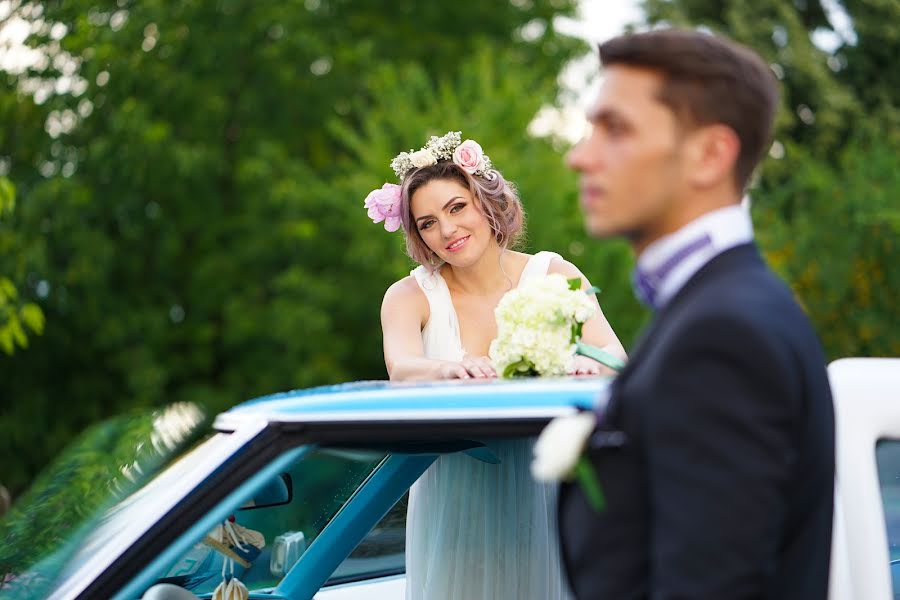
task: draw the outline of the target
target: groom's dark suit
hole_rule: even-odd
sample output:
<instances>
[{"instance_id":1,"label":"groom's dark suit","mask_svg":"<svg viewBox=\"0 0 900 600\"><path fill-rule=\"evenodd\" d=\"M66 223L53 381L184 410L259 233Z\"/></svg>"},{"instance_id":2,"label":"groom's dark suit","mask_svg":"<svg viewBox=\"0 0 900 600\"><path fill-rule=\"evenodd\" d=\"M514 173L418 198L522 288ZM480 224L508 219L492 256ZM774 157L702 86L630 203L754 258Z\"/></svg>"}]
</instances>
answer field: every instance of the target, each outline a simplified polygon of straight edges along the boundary
<instances>
[{"instance_id":1,"label":"groom's dark suit","mask_svg":"<svg viewBox=\"0 0 900 600\"><path fill-rule=\"evenodd\" d=\"M698 271L655 317L616 382L600 428L625 432L625 444L613 447L603 441L623 437L595 434L588 450L606 497L606 509L599 514L589 507L578 485L564 484L560 494L560 527L564 564L573 590L579 599L683 598L736 599L741 598L826 599L830 552L834 473L833 410L822 352L808 321L786 287L769 271L753 245L743 244L718 255Z\"/></svg>"}]
</instances>

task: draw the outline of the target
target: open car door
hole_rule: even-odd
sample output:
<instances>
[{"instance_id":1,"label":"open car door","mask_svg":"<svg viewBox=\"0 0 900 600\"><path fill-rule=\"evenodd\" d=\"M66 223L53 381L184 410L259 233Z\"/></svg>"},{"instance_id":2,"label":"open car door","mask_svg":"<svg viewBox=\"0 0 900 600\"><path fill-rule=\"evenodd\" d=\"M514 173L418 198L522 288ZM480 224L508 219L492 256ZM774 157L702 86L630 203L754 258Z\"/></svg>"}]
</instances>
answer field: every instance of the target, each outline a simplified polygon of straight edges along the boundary
<instances>
[{"instance_id":1,"label":"open car door","mask_svg":"<svg viewBox=\"0 0 900 600\"><path fill-rule=\"evenodd\" d=\"M900 359L853 358L835 361L828 367L835 405L836 427L836 468L835 509L829 598L833 600L884 600L900 597Z\"/></svg>"}]
</instances>

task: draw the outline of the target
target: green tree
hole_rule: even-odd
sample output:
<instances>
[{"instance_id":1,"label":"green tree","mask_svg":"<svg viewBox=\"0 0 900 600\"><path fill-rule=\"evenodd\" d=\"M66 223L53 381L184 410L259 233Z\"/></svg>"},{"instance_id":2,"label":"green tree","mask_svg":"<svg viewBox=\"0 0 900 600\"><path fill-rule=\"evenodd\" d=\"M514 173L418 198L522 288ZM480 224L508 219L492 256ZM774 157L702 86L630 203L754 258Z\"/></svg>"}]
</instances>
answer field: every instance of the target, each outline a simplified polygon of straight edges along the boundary
<instances>
[{"instance_id":1,"label":"green tree","mask_svg":"<svg viewBox=\"0 0 900 600\"><path fill-rule=\"evenodd\" d=\"M474 56L458 76L433 82L419 65L400 68L387 66L373 73L366 82L367 94L373 98L372 108L358 108L366 113L366 126L359 132L336 120L332 128L350 156L340 164L342 172L335 180L342 186L340 195L357 199L346 219L366 219L361 204L366 195L386 181L397 182L388 164L399 151L424 144L430 135L444 135L450 123L466 137L477 139L506 178L515 183L527 215L527 234L523 249L530 251L554 250L574 262L601 291L600 301L608 318L626 345L632 339L647 314L632 296L629 278L633 262L630 249L622 242L597 242L587 237L578 203L577 179L563 162L564 149L549 139L523 135L539 109L553 102L557 92L554 81L538 76L522 64L513 69L501 49L488 48ZM359 238L349 241L347 256L360 261L359 271L381 269L381 287L373 292L380 295L389 284L407 274L414 264L405 256L401 234L387 234L380 225L369 225ZM378 322L378 302L369 297L359 299L358 311L368 320ZM372 367L374 373L384 373L380 355L376 355ZM374 330L370 344L380 344L380 331ZM364 323L359 323L356 330L364 330ZM396 119L398 112L408 118Z\"/></svg>"},{"instance_id":2,"label":"green tree","mask_svg":"<svg viewBox=\"0 0 900 600\"><path fill-rule=\"evenodd\" d=\"M0 348L6 355L12 355L17 346L25 349L28 345L27 329L39 335L44 331L44 316L39 306L32 302L22 301L14 281L7 276L0 275ZM11 214L15 207L15 189L8 179L0 176L0 255L6 257L3 263L15 262L17 257L13 236L4 222ZM5 268L11 268L19 274L20 266L4 264L4 269L1 273L7 272Z\"/></svg>"},{"instance_id":3,"label":"green tree","mask_svg":"<svg viewBox=\"0 0 900 600\"><path fill-rule=\"evenodd\" d=\"M575 0L433 3L398 0L389 9L374 0L162 2L68 0L15 4L14 11L32 25L28 44L41 50L45 59L10 78L7 108L0 155L20 189L16 226L28 295L40 297L49 325L28 351L0 362L0 397L14 399L0 407L0 455L19 458L0 462L0 478L17 494L48 458L85 425L125 409L181 400L198 402L214 412L252 396L315 384L384 376L377 314L382 292L404 260L395 245L387 255L373 252L359 188L347 188L349 150L333 136L334 121L351 131L366 131L369 110L391 110L395 122L411 118L411 103L381 108L366 84L386 65L415 68L428 81L474 81L486 75L471 59L482 48L493 48L492 70L526 72L528 81L547 81L541 97L553 98L556 73L583 46L554 32L552 16L572 12ZM510 144L522 138L498 103L489 116ZM389 160L415 133L380 153ZM488 126L480 123L469 132L483 140ZM523 85L509 93L527 97L533 91ZM434 127L461 127L449 119L439 119ZM483 105L471 102L464 108L477 116ZM396 80L398 94L415 81Z\"/></svg>"},{"instance_id":4,"label":"green tree","mask_svg":"<svg viewBox=\"0 0 900 600\"><path fill-rule=\"evenodd\" d=\"M900 247L895 243L900 229L900 214L896 202L900 184L893 161L900 146L900 111L897 104L898 76L891 62L900 50L900 3L845 0L838 4L813 0L791 3L775 0L755 2L696 0L646 0L644 4L649 22L707 27L755 48L772 66L782 85L782 106L777 122L775 142L752 194L754 221L762 247L775 268L785 277L813 319L829 357L899 355L900 344L887 334L898 320L897 273L891 266L900 263ZM848 16L848 27L835 27L841 10ZM838 40L830 47L821 48L814 40Z\"/></svg>"}]
</instances>

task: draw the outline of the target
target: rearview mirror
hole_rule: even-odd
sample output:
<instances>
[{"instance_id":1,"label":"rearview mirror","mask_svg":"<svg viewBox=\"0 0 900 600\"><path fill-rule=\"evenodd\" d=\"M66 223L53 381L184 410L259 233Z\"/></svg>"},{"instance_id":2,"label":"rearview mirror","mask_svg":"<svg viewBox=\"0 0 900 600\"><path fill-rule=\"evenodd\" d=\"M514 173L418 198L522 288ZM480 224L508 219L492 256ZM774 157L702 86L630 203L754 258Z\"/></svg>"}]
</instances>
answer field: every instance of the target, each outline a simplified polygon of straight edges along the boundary
<instances>
[{"instance_id":1,"label":"rearview mirror","mask_svg":"<svg viewBox=\"0 0 900 600\"><path fill-rule=\"evenodd\" d=\"M267 483L259 489L247 503L240 508L240 510L247 510L261 508L265 508L289 504L292 500L293 496L293 489L291 476L287 473L283 473Z\"/></svg>"}]
</instances>

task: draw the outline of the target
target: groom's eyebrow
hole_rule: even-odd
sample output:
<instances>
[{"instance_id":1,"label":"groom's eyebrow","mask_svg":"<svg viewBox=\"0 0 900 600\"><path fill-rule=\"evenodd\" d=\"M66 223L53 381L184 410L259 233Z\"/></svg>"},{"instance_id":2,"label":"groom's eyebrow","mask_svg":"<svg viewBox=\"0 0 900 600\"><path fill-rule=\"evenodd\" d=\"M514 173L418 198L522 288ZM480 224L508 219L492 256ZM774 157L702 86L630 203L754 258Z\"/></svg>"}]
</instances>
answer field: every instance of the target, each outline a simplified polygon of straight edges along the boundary
<instances>
[{"instance_id":1,"label":"groom's eyebrow","mask_svg":"<svg viewBox=\"0 0 900 600\"><path fill-rule=\"evenodd\" d=\"M591 109L587 115L589 122L596 123L607 120L617 113L613 110L607 107L601 107L599 108Z\"/></svg>"}]
</instances>

